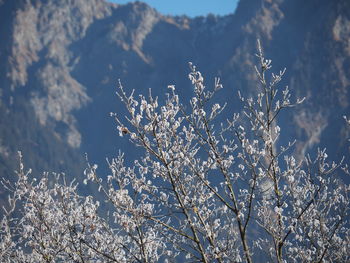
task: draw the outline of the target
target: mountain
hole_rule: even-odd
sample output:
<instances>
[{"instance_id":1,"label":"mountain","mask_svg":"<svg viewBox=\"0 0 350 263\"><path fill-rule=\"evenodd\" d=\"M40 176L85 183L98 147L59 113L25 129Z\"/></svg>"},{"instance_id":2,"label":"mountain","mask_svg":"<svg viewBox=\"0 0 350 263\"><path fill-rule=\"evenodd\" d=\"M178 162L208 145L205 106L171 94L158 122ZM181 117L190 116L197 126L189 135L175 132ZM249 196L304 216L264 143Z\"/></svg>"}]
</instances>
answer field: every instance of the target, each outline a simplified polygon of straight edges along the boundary
<instances>
[{"instance_id":1,"label":"mountain","mask_svg":"<svg viewBox=\"0 0 350 263\"><path fill-rule=\"evenodd\" d=\"M283 84L289 86L294 95L306 98L306 103L282 116L280 124L289 136L297 137L300 141L295 148L300 153L311 150L317 145L327 147L333 159L339 160L343 154L349 157L347 139L350 135L341 116L350 114L350 2L346 0L293 0L241 0L234 14L222 17L212 15L196 18L164 16L142 2L120 5L109 3L102 0L0 0L1 37L0 50L0 175L6 178L12 177L17 164L16 151L23 151L25 164L36 172L49 171L64 172L75 177L81 177L85 164L84 152L88 154L90 160L104 166L106 157L114 157L119 149L127 151L130 160L135 153L128 149L128 142L119 139L115 124L109 116L109 112L125 113L115 93L115 87L119 78L126 90L136 89L136 93L147 94L150 87L155 95L164 96L167 84L174 84L182 97L186 99L191 95L191 87L187 75L189 71L187 64L190 60L201 70L210 87L215 77L220 77L225 88L218 96L218 101L230 98L230 108L238 110L240 106L236 95L238 90L251 95L256 89L256 80L253 67L256 63L256 39L260 39L268 58L273 59L273 70L287 69Z\"/></svg>"}]
</instances>

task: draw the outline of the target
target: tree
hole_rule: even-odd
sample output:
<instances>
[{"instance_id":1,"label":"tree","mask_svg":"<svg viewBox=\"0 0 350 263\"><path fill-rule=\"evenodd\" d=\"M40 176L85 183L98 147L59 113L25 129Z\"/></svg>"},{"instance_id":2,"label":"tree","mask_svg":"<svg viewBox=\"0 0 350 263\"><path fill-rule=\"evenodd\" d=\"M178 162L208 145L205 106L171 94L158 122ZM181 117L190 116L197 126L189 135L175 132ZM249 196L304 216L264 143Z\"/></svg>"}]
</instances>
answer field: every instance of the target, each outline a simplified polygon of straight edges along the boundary
<instances>
[{"instance_id":1,"label":"tree","mask_svg":"<svg viewBox=\"0 0 350 263\"><path fill-rule=\"evenodd\" d=\"M132 166L125 165L123 153L108 162L111 173L104 180L97 173L97 165L87 165L85 183L95 182L104 197L102 201L92 196L80 196L77 191L77 182L67 182L63 175L45 173L39 180L30 178L30 171L26 172L21 160L16 183L2 182L11 192L1 227L0 256L2 262L170 262L178 261L199 262L346 262L350 260L349 203L349 186L340 180L340 174L348 174L347 167L342 161L338 164L328 162L326 150L319 150L315 158L293 156L293 141L282 147L278 140L281 133L278 120L281 111L303 102L299 99L292 103L288 87L280 91L279 84L286 70L266 77L271 67L271 60L265 60L259 42L257 58L260 65L255 68L259 83L259 89L255 98L245 98L239 94L243 107L242 113L231 114L222 124L217 121L225 112L226 106L213 102L215 94L223 87L217 78L212 91L206 89L202 75L192 64L189 76L194 88L194 95L186 105L181 103L174 86L170 86L165 103L160 106L157 99L151 95L135 99L132 93L128 96L120 83L117 94L125 105L129 115L124 120L114 114L120 135L141 149L142 153ZM104 209L100 209L100 202L110 204Z\"/></svg>"}]
</instances>

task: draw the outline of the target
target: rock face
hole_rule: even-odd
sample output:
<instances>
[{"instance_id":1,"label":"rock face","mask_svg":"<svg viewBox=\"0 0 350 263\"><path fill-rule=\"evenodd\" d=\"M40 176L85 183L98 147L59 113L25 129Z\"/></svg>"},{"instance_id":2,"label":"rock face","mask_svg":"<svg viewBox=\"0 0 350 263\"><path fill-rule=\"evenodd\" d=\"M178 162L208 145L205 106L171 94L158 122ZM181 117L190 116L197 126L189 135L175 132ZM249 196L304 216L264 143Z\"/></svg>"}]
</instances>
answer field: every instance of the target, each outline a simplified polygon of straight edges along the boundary
<instances>
[{"instance_id":1,"label":"rock face","mask_svg":"<svg viewBox=\"0 0 350 263\"><path fill-rule=\"evenodd\" d=\"M182 97L190 97L191 91L187 77L189 60L197 65L210 84L215 76L220 76L225 87L218 100L230 97L234 103L237 89L247 93L254 92L256 85L253 67L255 63L256 39L260 38L268 57L272 59L274 70L288 68L284 84L289 85L294 94L306 97L306 103L282 118L280 125L287 130L289 135L298 137L302 142L296 146L300 153L311 150L316 143L327 147L336 156L349 155L346 142L349 133L341 116L350 114L350 2L346 0L293 0L242 0L234 14L222 17L212 16L193 18L164 16L140 1L125 5L117 5L98 0L0 0L1 37L0 48L0 174L6 177L12 176L16 163L16 150L23 150L27 166L35 170L64 171L79 177L84 163L84 152L88 153L93 161L104 163L104 158L114 156L118 149L123 149L125 142L118 139L113 120L108 117L111 111L123 114L123 110L114 94L114 88L119 77L126 89L136 89L138 93L146 94L150 87L156 95L163 96L167 84L175 84ZM233 103L232 108L240 108Z\"/></svg>"}]
</instances>

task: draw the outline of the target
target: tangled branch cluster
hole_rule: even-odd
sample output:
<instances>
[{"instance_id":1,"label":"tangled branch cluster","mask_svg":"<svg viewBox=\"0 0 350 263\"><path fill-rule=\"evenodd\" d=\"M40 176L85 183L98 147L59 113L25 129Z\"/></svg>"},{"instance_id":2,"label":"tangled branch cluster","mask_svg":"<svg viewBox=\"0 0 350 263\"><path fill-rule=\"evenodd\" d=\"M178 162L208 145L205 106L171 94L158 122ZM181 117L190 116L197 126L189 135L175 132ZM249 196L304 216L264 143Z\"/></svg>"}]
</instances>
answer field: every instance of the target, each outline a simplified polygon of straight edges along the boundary
<instances>
[{"instance_id":1,"label":"tangled branch cluster","mask_svg":"<svg viewBox=\"0 0 350 263\"><path fill-rule=\"evenodd\" d=\"M120 134L142 150L142 156L130 168L124 164L124 155L120 154L109 162L110 175L102 178L96 173L97 165L88 165L85 183L92 182L96 184L103 195L103 201L91 196L82 196L77 193L77 182L66 182L65 176L45 174L38 180L30 178L30 171L26 173L21 160L17 183L2 182L12 192L1 223L0 242L0 262L220 262L346 262L350 261L349 199L348 195L349 187L341 181L339 175L348 173L345 164L329 163L325 150L319 150L315 157L306 156L300 159L293 156L293 141L283 146L278 142L281 132L278 122L280 112L303 101L292 102L288 87L280 90L279 85L286 70L266 77L271 67L271 60L265 60L259 43L257 57L260 65L255 68L259 83L258 95L252 98L239 97L244 107L241 114L233 114L223 123L218 123L218 117L223 115L226 106L213 102L215 94L223 87L216 78L213 90L207 90L201 73L191 64L190 80L194 88L194 95L186 106L181 103L174 86L170 86L165 103L158 105L158 99L153 96L134 98L133 92L129 96L119 84L118 95L129 113L125 120L114 115ZM108 202L108 209L100 209L100 202Z\"/></svg>"}]
</instances>

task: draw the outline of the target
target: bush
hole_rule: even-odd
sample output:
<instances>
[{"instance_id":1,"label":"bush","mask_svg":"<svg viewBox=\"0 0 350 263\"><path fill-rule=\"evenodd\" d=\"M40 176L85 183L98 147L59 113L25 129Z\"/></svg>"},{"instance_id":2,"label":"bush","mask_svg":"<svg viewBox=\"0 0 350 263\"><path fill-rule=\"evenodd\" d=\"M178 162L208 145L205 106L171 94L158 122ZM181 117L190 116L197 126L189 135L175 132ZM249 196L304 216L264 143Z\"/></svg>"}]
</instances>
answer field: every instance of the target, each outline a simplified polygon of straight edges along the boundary
<instances>
[{"instance_id":1,"label":"bush","mask_svg":"<svg viewBox=\"0 0 350 263\"><path fill-rule=\"evenodd\" d=\"M160 106L157 98L140 96L137 101L132 94L128 95L120 84L117 92L120 99L125 105L129 115L123 120L114 115L120 135L131 141L142 152L131 168L124 164L124 155L120 154L108 163L112 175L103 178L97 175L97 165L87 165L85 183L93 181L105 197L98 201L92 196L82 196L77 193L77 182L67 182L64 176L45 173L40 180L30 179L30 171L26 173L21 160L16 184L3 183L11 192L9 204L2 221L0 251L1 262L186 262L260 262L264 261L285 262L346 262L350 260L349 203L348 192L349 186L341 182L338 174L347 173L347 167L342 164L329 163L325 150L319 150L315 158L307 156L297 158L293 151L293 141L284 146L278 142L281 132L278 122L280 112L303 102L297 99L293 104L288 88L280 90L279 85L285 70L268 78L266 73L271 69L271 60L265 60L259 43L258 54L259 66L255 68L259 83L256 98L245 98L239 94L243 107L241 114L231 114L223 124L217 121L225 113L225 105L216 104L214 96L222 87L217 78L212 91L206 89L202 75L192 64L189 76L194 88L194 95L186 105L181 103L174 86L170 86L165 103ZM110 204L104 209L99 208L100 202Z\"/></svg>"}]
</instances>

